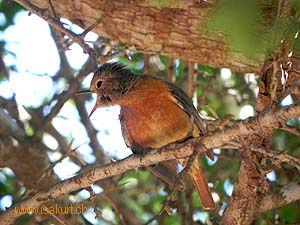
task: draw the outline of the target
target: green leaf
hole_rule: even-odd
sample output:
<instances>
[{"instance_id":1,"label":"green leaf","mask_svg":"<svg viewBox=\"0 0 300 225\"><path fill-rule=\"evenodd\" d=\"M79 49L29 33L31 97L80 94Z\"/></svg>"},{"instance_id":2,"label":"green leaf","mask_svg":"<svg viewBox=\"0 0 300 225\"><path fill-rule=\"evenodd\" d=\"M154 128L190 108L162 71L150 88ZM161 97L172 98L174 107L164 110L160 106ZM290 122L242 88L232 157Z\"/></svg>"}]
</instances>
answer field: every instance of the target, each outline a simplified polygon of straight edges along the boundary
<instances>
[{"instance_id":1,"label":"green leaf","mask_svg":"<svg viewBox=\"0 0 300 225\"><path fill-rule=\"evenodd\" d=\"M289 224L297 222L299 222L299 213L296 213L295 209L293 204L289 204L287 205L286 205L279 210L279 215L281 223L282 224Z\"/></svg>"},{"instance_id":2,"label":"green leaf","mask_svg":"<svg viewBox=\"0 0 300 225\"><path fill-rule=\"evenodd\" d=\"M129 60L125 57L120 57L118 61L123 64L127 66L130 70L134 72L134 73L141 74L143 70L143 54L141 53L130 53L131 61L127 61Z\"/></svg>"},{"instance_id":3,"label":"green leaf","mask_svg":"<svg viewBox=\"0 0 300 225\"><path fill-rule=\"evenodd\" d=\"M178 214L173 214L173 215L166 217L164 221L164 224L168 225L172 224L173 225L180 225L179 217Z\"/></svg>"},{"instance_id":4,"label":"green leaf","mask_svg":"<svg viewBox=\"0 0 300 225\"><path fill-rule=\"evenodd\" d=\"M152 205L153 203L153 209L152 209L156 214L160 212L162 207L162 202L164 201L165 197L166 196L156 195L155 198L154 196L152 201L153 201Z\"/></svg>"},{"instance_id":5,"label":"green leaf","mask_svg":"<svg viewBox=\"0 0 300 225\"><path fill-rule=\"evenodd\" d=\"M208 21L206 28L209 34L219 33L225 33L227 41L229 45L231 50L243 53L248 57L254 57L258 53L260 53L261 46L260 34L260 30L259 23L261 19L261 9L257 1L249 0L240 1L238 0L222 0L216 8L216 9Z\"/></svg>"},{"instance_id":6,"label":"green leaf","mask_svg":"<svg viewBox=\"0 0 300 225\"><path fill-rule=\"evenodd\" d=\"M209 35L217 35L222 36L222 40L226 41L231 51L241 53L248 58L255 59L263 54L270 54L281 45L281 39L290 42L296 33L300 26L299 19L299 1L292 0L294 14L288 17L287 16L277 17L276 14L278 12L273 11L271 15L268 14L270 6L267 3L250 0L238 1L240 0L221 0L215 10L205 24L200 25L202 29L203 25Z\"/></svg>"},{"instance_id":7,"label":"green leaf","mask_svg":"<svg viewBox=\"0 0 300 225\"><path fill-rule=\"evenodd\" d=\"M2 172L0 172L0 197L4 195L13 193L14 189L14 178Z\"/></svg>"},{"instance_id":8,"label":"green leaf","mask_svg":"<svg viewBox=\"0 0 300 225\"><path fill-rule=\"evenodd\" d=\"M16 14L23 9L20 5L14 2L10 1L0 1L0 12L2 12L4 17L5 22L0 24L0 30L4 30L9 26L14 24L14 22L13 20Z\"/></svg>"},{"instance_id":9,"label":"green leaf","mask_svg":"<svg viewBox=\"0 0 300 225\"><path fill-rule=\"evenodd\" d=\"M192 196L193 203L193 206L196 208L201 208L201 204L198 194L194 189L192 194L193 198Z\"/></svg>"},{"instance_id":10,"label":"green leaf","mask_svg":"<svg viewBox=\"0 0 300 225\"><path fill-rule=\"evenodd\" d=\"M214 74L217 69L212 67L202 65L198 65L198 71L203 73L204 72L205 72L211 75Z\"/></svg>"}]
</instances>

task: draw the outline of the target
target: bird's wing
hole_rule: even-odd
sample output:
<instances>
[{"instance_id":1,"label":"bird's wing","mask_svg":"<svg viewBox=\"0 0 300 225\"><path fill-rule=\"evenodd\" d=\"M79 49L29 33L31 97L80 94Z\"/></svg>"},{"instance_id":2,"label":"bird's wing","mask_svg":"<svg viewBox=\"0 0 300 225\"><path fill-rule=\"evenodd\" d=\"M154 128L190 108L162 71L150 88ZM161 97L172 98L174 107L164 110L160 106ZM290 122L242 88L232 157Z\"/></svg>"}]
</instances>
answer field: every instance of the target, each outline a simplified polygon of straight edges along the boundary
<instances>
[{"instance_id":1,"label":"bird's wing","mask_svg":"<svg viewBox=\"0 0 300 225\"><path fill-rule=\"evenodd\" d=\"M125 124L123 121L122 109L119 116L121 127L122 135L125 143L128 148L132 148L130 147L132 146L134 141L133 139L126 128Z\"/></svg>"},{"instance_id":2,"label":"bird's wing","mask_svg":"<svg viewBox=\"0 0 300 225\"><path fill-rule=\"evenodd\" d=\"M173 100L183 111L187 113L189 117L191 117L198 128L202 134L205 133L206 133L206 128L205 124L201 118L199 114L194 106L192 102L186 94L186 93L179 88L175 85L166 81L164 81L164 82L168 88L174 98Z\"/></svg>"},{"instance_id":3,"label":"bird's wing","mask_svg":"<svg viewBox=\"0 0 300 225\"><path fill-rule=\"evenodd\" d=\"M198 160L195 160L192 164L189 170L189 176L193 183L196 189L201 200L202 206L206 209L214 209L216 205L214 202L204 174L202 169L199 165ZM175 85L169 82L165 82L173 97L174 97L173 101L185 112L186 112L191 119L191 122L195 123L201 133L202 134L206 133L206 128L205 124L199 115L196 109L187 95L179 88ZM182 165L186 166L188 161L186 160L180 160ZM213 155L211 151L208 151L207 154L213 160Z\"/></svg>"}]
</instances>

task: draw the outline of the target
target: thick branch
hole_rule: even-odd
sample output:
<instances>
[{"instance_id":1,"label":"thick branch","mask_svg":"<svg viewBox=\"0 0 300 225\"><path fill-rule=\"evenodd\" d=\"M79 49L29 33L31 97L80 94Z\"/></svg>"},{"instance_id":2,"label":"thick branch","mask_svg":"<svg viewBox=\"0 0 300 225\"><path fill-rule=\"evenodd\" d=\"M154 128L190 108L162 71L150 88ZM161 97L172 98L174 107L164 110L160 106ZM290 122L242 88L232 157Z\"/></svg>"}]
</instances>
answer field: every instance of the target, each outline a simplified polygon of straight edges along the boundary
<instances>
[{"instance_id":1,"label":"thick branch","mask_svg":"<svg viewBox=\"0 0 300 225\"><path fill-rule=\"evenodd\" d=\"M81 1L64 0L60 1L53 1L54 8L61 16L81 26L93 24L101 15L102 23L95 27L93 31L104 37L120 41L127 44L136 46L137 50L148 54L155 53L198 63L215 67L225 67L236 71L260 73L264 63L264 56L262 55L255 59L246 58L241 52L234 52L229 50L230 46L226 42L226 38L222 38L218 35L207 35L205 24L210 15L217 6L217 1L181 1L185 4L179 4L172 8L160 8L154 7L144 1L112 1L108 4L103 0L91 0ZM31 1L41 8L45 9L49 8L48 1L38 0ZM269 12L269 7L262 10L262 18L270 20L274 19ZM28 9L29 7L25 0L15 0ZM269 1L270 6L275 4L271 1ZM266 25L269 21L262 21Z\"/></svg>"},{"instance_id":2,"label":"thick branch","mask_svg":"<svg viewBox=\"0 0 300 225\"><path fill-rule=\"evenodd\" d=\"M265 180L263 179L264 175L257 168L256 159L255 155L250 152L249 149L244 149L243 158L238 176L238 184L233 191L228 207L222 219L222 225L233 224L239 225L246 224L251 224L255 215L257 208L258 200L257 196L261 191L261 189L264 185ZM262 185L256 185L260 183Z\"/></svg>"},{"instance_id":3,"label":"thick branch","mask_svg":"<svg viewBox=\"0 0 300 225\"><path fill-rule=\"evenodd\" d=\"M37 207L51 200L54 200L61 196L81 188L89 186L99 180L118 175L130 170L154 164L162 161L187 157L192 154L195 149L199 146L199 142L206 146L207 149L218 147L231 140L257 133L257 130L264 128L272 130L281 126L287 118L292 118L300 116L300 106L292 106L292 107L276 111L270 110L246 121L240 121L235 123L232 128L228 128L223 131L218 131L203 137L192 139L182 144L172 144L158 150L149 151L141 160L140 156L131 156L123 160L94 168L87 172L61 182L55 185L47 191L39 192L30 198L18 203L15 207L23 206L24 207ZM17 216L12 208L5 213L5 214L1 216L0 221L4 224L11 224Z\"/></svg>"}]
</instances>

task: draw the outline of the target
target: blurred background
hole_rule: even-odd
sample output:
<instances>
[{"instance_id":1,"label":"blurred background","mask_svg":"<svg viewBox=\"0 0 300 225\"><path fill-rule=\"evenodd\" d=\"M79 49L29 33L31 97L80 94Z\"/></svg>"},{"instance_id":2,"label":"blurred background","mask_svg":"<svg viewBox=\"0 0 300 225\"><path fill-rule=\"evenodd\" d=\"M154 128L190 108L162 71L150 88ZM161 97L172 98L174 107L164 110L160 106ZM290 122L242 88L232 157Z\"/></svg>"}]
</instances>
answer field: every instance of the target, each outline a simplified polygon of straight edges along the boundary
<instances>
[{"instance_id":1,"label":"blurred background","mask_svg":"<svg viewBox=\"0 0 300 225\"><path fill-rule=\"evenodd\" d=\"M49 123L44 125L42 121L50 114L70 87L82 69L87 64L88 57L77 44L68 45L66 49L58 36L45 21L34 15L30 15L16 4L0 2L0 107L1 117L10 116L22 132L15 136L27 136L29 140L39 140L43 144L41 158L32 158L29 153L15 157L15 163L10 163L9 155L1 155L0 174L0 208L2 212L19 200L38 184L48 185L73 176L89 168L123 158L132 153L123 142L119 121L119 106L97 109L89 120L88 115L95 103L95 96L70 96ZM228 118L245 119L254 115L254 109L258 88L258 76L254 74L244 74L235 72L225 68L213 68L159 55L148 55L130 52L131 61L123 57L112 60L125 64L137 74L150 73L175 83L186 91L201 114L207 117L224 119ZM96 220L94 206L84 201L90 197L88 190L79 190L60 200L66 204L85 202L89 207L89 211L77 217L73 222L83 224L121 224L123 220L136 224L146 223L158 214L161 208L161 203L167 195L164 185L143 168L93 185L94 192L98 194L105 190L113 190L95 200L98 209L102 214ZM201 160L215 200L221 207L220 211L211 213L203 211L195 191L188 187L186 192L178 193L178 198L182 203L185 211L191 214L195 224L209 223L210 219L220 217L232 193L240 163L240 153L235 151L215 149L215 161L202 157ZM300 203L296 202L262 215L256 220L255 224L272 224L276 215L281 225L300 221ZM273 135L274 150L289 152L294 155L300 154L300 138L288 132L278 130ZM276 168L268 173L267 178L272 185L285 183L299 178L299 174L288 166L276 172ZM28 215L19 219L19 224L47 224L44 217L35 216L35 223L27 218L35 215ZM182 224L176 211L172 216L166 216L159 219L165 224ZM92 46L99 41L109 41L91 32L84 39ZM93 73L86 75L77 90L88 88ZM84 30L67 20L63 20L67 27L78 34ZM293 98L289 95L281 102L282 106L293 104ZM14 169L15 164L27 164L27 174L23 169ZM46 170L48 174L40 180L34 177L35 172L40 177L45 175ZM41 168L36 164L47 161ZM154 220L151 224L156 224L160 221ZM118 43L121 47L124 43ZM2 130L1 136L5 136Z\"/></svg>"}]
</instances>

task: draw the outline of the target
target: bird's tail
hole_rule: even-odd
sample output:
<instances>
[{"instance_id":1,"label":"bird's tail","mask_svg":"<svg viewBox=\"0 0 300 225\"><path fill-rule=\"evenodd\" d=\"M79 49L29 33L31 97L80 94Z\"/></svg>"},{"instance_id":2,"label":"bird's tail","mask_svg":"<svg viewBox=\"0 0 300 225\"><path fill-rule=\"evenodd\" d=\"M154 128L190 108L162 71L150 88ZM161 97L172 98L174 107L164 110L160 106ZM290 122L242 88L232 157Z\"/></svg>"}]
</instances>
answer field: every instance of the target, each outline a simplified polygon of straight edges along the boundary
<instances>
[{"instance_id":1,"label":"bird's tail","mask_svg":"<svg viewBox=\"0 0 300 225\"><path fill-rule=\"evenodd\" d=\"M193 184L197 191L201 201L202 205L203 208L208 209L215 209L216 206L214 202L209 188L205 177L203 172L200 166L199 165L198 160L195 160L189 169L189 176L193 183Z\"/></svg>"},{"instance_id":2,"label":"bird's tail","mask_svg":"<svg viewBox=\"0 0 300 225\"><path fill-rule=\"evenodd\" d=\"M203 208L208 209L213 209L216 207L214 202L204 174L197 160L195 160L189 169L188 173L189 177L192 181L194 187L197 191L201 201ZM170 160L158 164L153 166L148 166L147 169L153 174L165 182L172 187L176 186L177 190L182 190L185 188L181 184L177 172L177 164L176 160ZM187 162L185 158L185 160L179 160L181 164L186 166Z\"/></svg>"}]
</instances>

